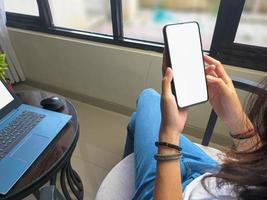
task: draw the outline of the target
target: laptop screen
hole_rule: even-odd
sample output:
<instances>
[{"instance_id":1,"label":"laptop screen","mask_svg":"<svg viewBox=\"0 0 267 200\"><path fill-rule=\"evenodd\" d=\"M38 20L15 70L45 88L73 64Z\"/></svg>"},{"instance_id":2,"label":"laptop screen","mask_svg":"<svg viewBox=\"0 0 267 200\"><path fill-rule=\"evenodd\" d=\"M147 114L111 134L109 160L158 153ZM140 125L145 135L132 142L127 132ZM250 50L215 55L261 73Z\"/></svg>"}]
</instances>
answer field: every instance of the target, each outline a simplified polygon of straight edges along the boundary
<instances>
[{"instance_id":1,"label":"laptop screen","mask_svg":"<svg viewBox=\"0 0 267 200\"><path fill-rule=\"evenodd\" d=\"M7 89L2 82L1 80L0 82L0 110L6 106L7 105L15 99L13 97Z\"/></svg>"}]
</instances>

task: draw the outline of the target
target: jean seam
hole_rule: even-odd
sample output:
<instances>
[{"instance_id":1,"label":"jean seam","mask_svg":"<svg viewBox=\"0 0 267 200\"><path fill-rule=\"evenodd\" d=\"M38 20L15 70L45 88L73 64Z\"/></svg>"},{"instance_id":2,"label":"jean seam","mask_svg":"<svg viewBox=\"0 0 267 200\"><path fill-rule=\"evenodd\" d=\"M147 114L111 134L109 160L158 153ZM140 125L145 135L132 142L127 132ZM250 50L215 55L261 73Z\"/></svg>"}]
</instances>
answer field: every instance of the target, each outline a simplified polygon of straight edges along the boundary
<instances>
[{"instance_id":1,"label":"jean seam","mask_svg":"<svg viewBox=\"0 0 267 200\"><path fill-rule=\"evenodd\" d=\"M191 169L189 163L186 161L184 161L184 163L186 167L186 178L190 175L192 170Z\"/></svg>"}]
</instances>

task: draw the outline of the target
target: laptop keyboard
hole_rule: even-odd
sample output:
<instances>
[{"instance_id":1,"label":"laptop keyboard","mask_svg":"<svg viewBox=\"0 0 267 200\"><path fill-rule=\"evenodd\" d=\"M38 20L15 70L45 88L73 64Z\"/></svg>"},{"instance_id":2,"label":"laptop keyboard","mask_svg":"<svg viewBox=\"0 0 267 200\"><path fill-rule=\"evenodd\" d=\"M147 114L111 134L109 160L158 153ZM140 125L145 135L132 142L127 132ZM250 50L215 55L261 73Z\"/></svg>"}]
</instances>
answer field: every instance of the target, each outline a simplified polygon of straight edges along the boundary
<instances>
[{"instance_id":1,"label":"laptop keyboard","mask_svg":"<svg viewBox=\"0 0 267 200\"><path fill-rule=\"evenodd\" d=\"M15 145L17 145L38 123L46 116L44 115L29 111L24 111L12 121L4 128L0 131L0 160L6 156L12 149Z\"/></svg>"}]
</instances>

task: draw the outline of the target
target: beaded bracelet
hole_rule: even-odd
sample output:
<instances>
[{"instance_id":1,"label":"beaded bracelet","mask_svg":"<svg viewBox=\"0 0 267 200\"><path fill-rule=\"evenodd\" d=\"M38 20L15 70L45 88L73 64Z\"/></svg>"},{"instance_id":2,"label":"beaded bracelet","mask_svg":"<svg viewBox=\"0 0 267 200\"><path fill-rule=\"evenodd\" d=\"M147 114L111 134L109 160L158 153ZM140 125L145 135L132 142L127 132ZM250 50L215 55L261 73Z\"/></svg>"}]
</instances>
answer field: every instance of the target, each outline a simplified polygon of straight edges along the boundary
<instances>
[{"instance_id":1,"label":"beaded bracelet","mask_svg":"<svg viewBox=\"0 0 267 200\"><path fill-rule=\"evenodd\" d=\"M253 128L249 129L249 130L242 133L236 134L232 134L230 131L230 136L235 139L240 139L240 140L244 139L248 139L254 137L256 134L257 136L257 134L254 128Z\"/></svg>"},{"instance_id":2,"label":"beaded bracelet","mask_svg":"<svg viewBox=\"0 0 267 200\"><path fill-rule=\"evenodd\" d=\"M170 148L175 149L179 152L182 151L182 148L177 145L176 145L166 142L158 141L160 142L155 142L155 146L158 146L156 147L160 146L164 146Z\"/></svg>"},{"instance_id":3,"label":"beaded bracelet","mask_svg":"<svg viewBox=\"0 0 267 200\"><path fill-rule=\"evenodd\" d=\"M181 158L181 153L176 153L178 154L155 154L154 156L155 160L160 161L168 161L179 160L180 156Z\"/></svg>"}]
</instances>

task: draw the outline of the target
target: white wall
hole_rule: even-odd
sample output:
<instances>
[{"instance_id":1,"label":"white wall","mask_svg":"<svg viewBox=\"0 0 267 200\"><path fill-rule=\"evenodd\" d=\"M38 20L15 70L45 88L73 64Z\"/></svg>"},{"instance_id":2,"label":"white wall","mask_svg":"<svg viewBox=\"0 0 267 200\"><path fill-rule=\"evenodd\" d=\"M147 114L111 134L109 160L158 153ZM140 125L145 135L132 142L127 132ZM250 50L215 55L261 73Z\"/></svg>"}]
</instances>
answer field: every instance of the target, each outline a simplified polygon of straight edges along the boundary
<instances>
[{"instance_id":1,"label":"white wall","mask_svg":"<svg viewBox=\"0 0 267 200\"><path fill-rule=\"evenodd\" d=\"M162 55L158 53L98 43L82 40L68 38L14 29L9 29L10 37L27 79L33 81L73 92L117 104L134 109L136 97L142 89L149 87L155 88L159 92L161 87L161 63ZM199 129L204 129L206 125L210 109L209 104L204 104L199 106L192 108L189 117L188 126ZM237 75L252 80L257 81L267 74L262 72L226 66L226 70L233 75ZM219 123L216 132L223 134L228 130ZM246 94L241 93L242 100L245 99Z\"/></svg>"}]
</instances>

